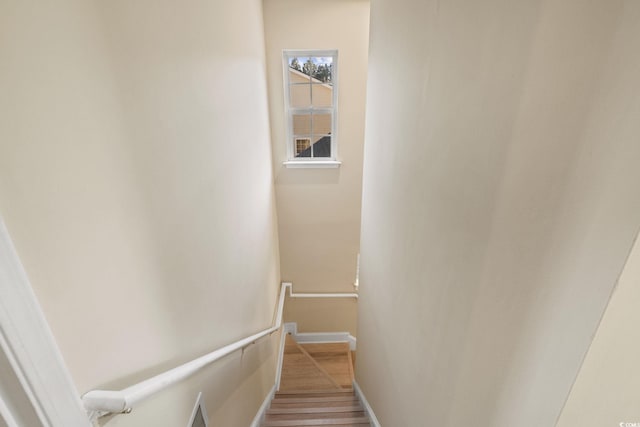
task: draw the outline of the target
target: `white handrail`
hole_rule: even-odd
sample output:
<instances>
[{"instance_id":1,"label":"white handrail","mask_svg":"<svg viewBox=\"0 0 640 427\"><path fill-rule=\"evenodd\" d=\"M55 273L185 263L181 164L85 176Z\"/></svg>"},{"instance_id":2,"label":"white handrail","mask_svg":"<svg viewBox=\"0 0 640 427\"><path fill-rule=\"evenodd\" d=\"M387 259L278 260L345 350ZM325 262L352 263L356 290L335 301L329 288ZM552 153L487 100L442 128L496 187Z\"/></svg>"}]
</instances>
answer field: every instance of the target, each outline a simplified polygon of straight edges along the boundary
<instances>
[{"instance_id":1,"label":"white handrail","mask_svg":"<svg viewBox=\"0 0 640 427\"><path fill-rule=\"evenodd\" d=\"M292 298L354 298L358 299L358 293L294 293L292 289L292 284L284 282L283 284L289 285L289 296Z\"/></svg>"},{"instance_id":2,"label":"white handrail","mask_svg":"<svg viewBox=\"0 0 640 427\"><path fill-rule=\"evenodd\" d=\"M83 403L86 410L95 413L115 413L130 412L133 406L155 393L192 375L204 367L235 351L247 346L261 338L278 330L282 324L282 315L286 288L291 287L291 283L282 283L274 326L241 340L205 355L139 383L119 391L95 390L88 392L82 396Z\"/></svg>"},{"instance_id":3,"label":"white handrail","mask_svg":"<svg viewBox=\"0 0 640 427\"><path fill-rule=\"evenodd\" d=\"M323 293L308 293L296 294L292 292L292 283L282 282L274 326L207 354L177 367L119 391L99 390L92 390L83 395L82 399L85 409L91 413L91 418L106 413L129 413L134 405L142 401L155 393L192 375L204 367L231 353L250 345L261 338L281 329L284 301L288 287L290 298L332 298L353 297L357 298L357 294Z\"/></svg>"}]
</instances>

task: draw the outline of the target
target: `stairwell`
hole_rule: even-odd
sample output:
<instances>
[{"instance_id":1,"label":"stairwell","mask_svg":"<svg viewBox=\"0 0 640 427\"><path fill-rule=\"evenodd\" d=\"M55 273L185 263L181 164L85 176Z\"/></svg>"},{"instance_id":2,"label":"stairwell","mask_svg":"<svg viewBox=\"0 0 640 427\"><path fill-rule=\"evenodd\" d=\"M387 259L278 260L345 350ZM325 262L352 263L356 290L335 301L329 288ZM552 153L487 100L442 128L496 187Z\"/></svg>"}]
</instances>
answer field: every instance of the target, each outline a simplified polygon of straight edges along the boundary
<instances>
[{"instance_id":1,"label":"stairwell","mask_svg":"<svg viewBox=\"0 0 640 427\"><path fill-rule=\"evenodd\" d=\"M337 427L358 426L371 426L369 417L353 390L353 357L348 343L299 344L288 334L285 345L280 390L276 393L265 416L262 427L332 426Z\"/></svg>"}]
</instances>

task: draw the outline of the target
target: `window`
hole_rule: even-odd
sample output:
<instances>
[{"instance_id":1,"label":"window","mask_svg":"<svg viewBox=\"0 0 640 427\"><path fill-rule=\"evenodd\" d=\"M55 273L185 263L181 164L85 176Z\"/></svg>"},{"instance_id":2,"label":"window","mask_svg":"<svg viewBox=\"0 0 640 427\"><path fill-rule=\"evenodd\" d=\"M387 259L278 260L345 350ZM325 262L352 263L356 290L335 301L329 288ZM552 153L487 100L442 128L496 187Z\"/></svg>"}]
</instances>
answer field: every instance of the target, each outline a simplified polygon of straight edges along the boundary
<instances>
[{"instance_id":1,"label":"window","mask_svg":"<svg viewBox=\"0 0 640 427\"><path fill-rule=\"evenodd\" d=\"M296 148L295 152L296 156L305 157L303 153L310 149L311 143L311 139L307 138L296 138Z\"/></svg>"},{"instance_id":2,"label":"window","mask_svg":"<svg viewBox=\"0 0 640 427\"><path fill-rule=\"evenodd\" d=\"M339 165L337 158L336 118L337 104L337 50L318 51L284 50L283 61L285 92L285 105L287 120L287 147L288 161L284 164L291 167L311 167L315 166L332 167Z\"/></svg>"}]
</instances>

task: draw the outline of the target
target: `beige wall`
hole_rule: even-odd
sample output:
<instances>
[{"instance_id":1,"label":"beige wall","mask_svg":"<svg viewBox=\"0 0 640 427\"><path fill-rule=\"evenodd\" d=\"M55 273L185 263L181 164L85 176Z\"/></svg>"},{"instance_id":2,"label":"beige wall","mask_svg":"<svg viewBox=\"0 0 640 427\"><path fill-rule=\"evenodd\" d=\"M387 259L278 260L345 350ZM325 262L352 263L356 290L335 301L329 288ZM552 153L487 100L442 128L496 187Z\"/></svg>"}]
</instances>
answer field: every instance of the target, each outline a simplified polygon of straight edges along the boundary
<instances>
[{"instance_id":1,"label":"beige wall","mask_svg":"<svg viewBox=\"0 0 640 427\"><path fill-rule=\"evenodd\" d=\"M276 188L282 279L293 282L295 291L332 292L353 292L359 240L364 119L367 63L369 2L364 0L264 0L264 16L268 73L270 118ZM338 159L343 162L339 169L287 169L281 163L286 160L286 133L284 111L282 57L282 49L339 49L338 126ZM322 330L332 327L355 332L355 304L343 305L345 309L332 313L330 305L318 310L319 300L296 300L287 302L284 318L288 321L298 321L301 331L306 331L306 325L315 325ZM334 318L331 325L322 326L329 315Z\"/></svg>"},{"instance_id":2,"label":"beige wall","mask_svg":"<svg viewBox=\"0 0 640 427\"><path fill-rule=\"evenodd\" d=\"M618 426L622 423L640 423L640 397L638 393L640 386L640 340L638 302L640 298L640 240L636 243L605 313L563 410L557 426L562 427L585 426L585 427Z\"/></svg>"},{"instance_id":3,"label":"beige wall","mask_svg":"<svg viewBox=\"0 0 640 427\"><path fill-rule=\"evenodd\" d=\"M621 423L640 423L640 417L640 329L640 313L638 309L640 298L640 241L636 241L609 303L563 410L557 426L562 427L582 426L586 427L617 426ZM640 72L640 8L637 3L625 3L624 12L618 24L613 53L609 59L605 74L615 80L615 94L628 100L626 104L617 104L616 114L622 119L627 118L630 111L640 112L640 89L637 84L637 76ZM638 125L621 120L618 125L630 133L634 131L634 139L628 138L628 144L638 145ZM638 168L638 156L630 158ZM623 154L633 152L630 150L622 150Z\"/></svg>"},{"instance_id":4,"label":"beige wall","mask_svg":"<svg viewBox=\"0 0 640 427\"><path fill-rule=\"evenodd\" d=\"M0 197L0 210L80 393L98 387L122 387L270 326L280 280L267 104L261 2L254 0L228 2L114 1L69 1L52 5L5 0L0 11ZM275 336L210 368L205 374L173 388L135 409L131 415L115 417L109 426L173 426L186 424L198 391L204 391L208 410L215 425L246 426L273 382Z\"/></svg>"},{"instance_id":5,"label":"beige wall","mask_svg":"<svg viewBox=\"0 0 640 427\"><path fill-rule=\"evenodd\" d=\"M383 425L404 426L430 425L447 426L537 427L554 425L638 230L640 207L637 184L640 180L640 99L637 82L640 17L637 2L536 1L520 2L497 0L476 3L465 1L374 0L372 8L361 248L361 269L356 376Z\"/></svg>"},{"instance_id":6,"label":"beige wall","mask_svg":"<svg viewBox=\"0 0 640 427\"><path fill-rule=\"evenodd\" d=\"M352 336L357 336L357 300L352 298L310 299L295 299L287 298L285 305L284 316L285 322L297 322L299 332L349 332Z\"/></svg>"}]
</instances>

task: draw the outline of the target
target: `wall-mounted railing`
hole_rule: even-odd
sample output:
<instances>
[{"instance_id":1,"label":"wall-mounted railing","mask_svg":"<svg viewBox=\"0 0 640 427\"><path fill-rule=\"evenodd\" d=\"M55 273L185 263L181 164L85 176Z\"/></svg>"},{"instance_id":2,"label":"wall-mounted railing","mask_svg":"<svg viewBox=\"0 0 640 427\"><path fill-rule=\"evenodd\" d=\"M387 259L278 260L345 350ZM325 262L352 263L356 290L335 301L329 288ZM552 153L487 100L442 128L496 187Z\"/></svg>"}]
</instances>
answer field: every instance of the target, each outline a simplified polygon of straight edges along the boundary
<instances>
[{"instance_id":1,"label":"wall-mounted railing","mask_svg":"<svg viewBox=\"0 0 640 427\"><path fill-rule=\"evenodd\" d=\"M191 376L212 363L238 350L245 348L260 339L275 332L281 328L284 300L288 287L290 297L295 298L357 298L357 294L353 293L305 293L299 294L293 293L291 283L282 282L273 326L260 332L226 346L172 369L129 387L119 391L99 390L90 391L83 395L82 399L85 409L89 412L92 419L108 413L129 413L135 405L156 393L170 386Z\"/></svg>"},{"instance_id":2,"label":"wall-mounted railing","mask_svg":"<svg viewBox=\"0 0 640 427\"><path fill-rule=\"evenodd\" d=\"M358 299L358 293L295 293L293 292L291 283L282 283L289 286L289 296L292 298L354 298Z\"/></svg>"}]
</instances>

